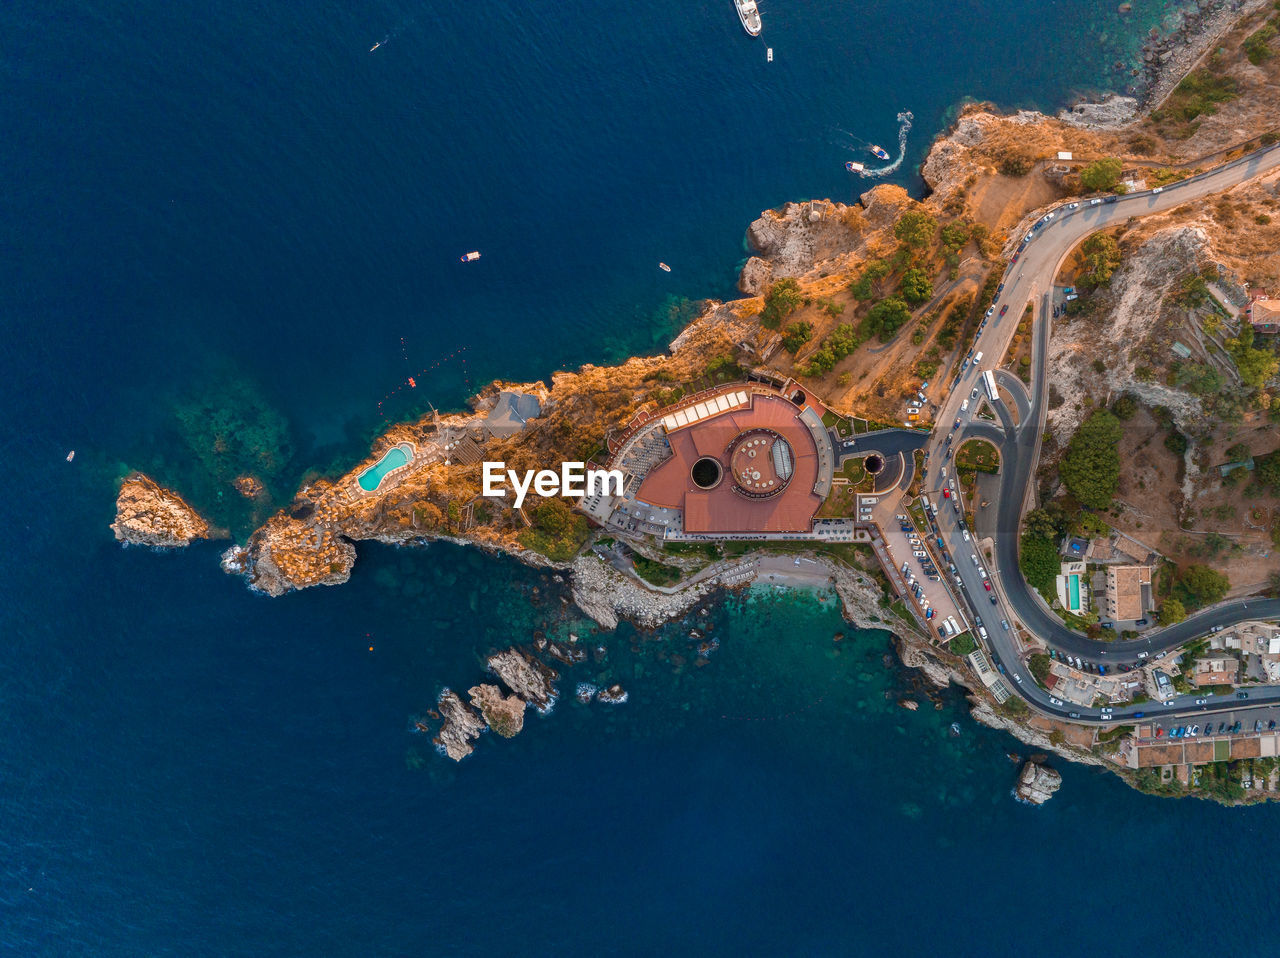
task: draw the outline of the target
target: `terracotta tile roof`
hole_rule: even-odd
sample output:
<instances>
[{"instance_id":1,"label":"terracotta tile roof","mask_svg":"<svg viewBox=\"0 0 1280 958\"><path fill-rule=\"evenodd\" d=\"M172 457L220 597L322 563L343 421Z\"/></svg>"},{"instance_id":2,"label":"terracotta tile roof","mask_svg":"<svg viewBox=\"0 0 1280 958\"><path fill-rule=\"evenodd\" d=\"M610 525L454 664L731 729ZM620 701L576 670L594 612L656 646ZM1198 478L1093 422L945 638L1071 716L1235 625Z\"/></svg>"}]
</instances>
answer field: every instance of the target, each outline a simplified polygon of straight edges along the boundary
<instances>
[{"instance_id":1,"label":"terracotta tile roof","mask_svg":"<svg viewBox=\"0 0 1280 958\"><path fill-rule=\"evenodd\" d=\"M637 491L637 498L652 505L684 510L683 523L686 533L738 532L793 532L810 531L813 517L823 500L812 491L818 476L817 449L812 435L798 417L799 409L782 396L752 394L750 408L731 410L668 434L673 455L649 472ZM739 434L757 428L770 429L784 438L792 448L795 468L789 485L775 496L765 499L751 499L734 490L727 450ZM725 476L715 489L702 490L693 483L690 473L693 464L706 455L719 460Z\"/></svg>"}]
</instances>

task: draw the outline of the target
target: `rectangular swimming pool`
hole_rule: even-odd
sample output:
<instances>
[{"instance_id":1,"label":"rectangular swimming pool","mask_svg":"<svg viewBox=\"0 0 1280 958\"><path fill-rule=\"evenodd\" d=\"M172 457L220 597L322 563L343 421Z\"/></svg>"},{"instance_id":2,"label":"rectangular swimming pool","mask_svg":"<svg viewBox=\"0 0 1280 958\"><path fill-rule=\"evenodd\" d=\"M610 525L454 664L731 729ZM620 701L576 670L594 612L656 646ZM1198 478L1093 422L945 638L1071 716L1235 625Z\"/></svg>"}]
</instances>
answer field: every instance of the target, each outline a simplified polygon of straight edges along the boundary
<instances>
[{"instance_id":1,"label":"rectangular swimming pool","mask_svg":"<svg viewBox=\"0 0 1280 958\"><path fill-rule=\"evenodd\" d=\"M1068 582L1070 606L1072 610L1077 610L1081 609L1080 578L1078 574L1073 574L1068 576Z\"/></svg>"}]
</instances>

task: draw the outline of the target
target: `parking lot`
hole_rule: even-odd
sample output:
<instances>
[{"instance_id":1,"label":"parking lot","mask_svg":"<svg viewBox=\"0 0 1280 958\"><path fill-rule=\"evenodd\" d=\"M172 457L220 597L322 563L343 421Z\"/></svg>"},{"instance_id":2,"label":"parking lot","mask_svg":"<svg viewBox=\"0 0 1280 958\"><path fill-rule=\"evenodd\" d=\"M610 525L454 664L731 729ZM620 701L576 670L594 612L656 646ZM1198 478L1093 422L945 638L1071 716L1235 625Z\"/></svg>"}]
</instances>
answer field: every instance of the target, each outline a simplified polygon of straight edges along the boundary
<instances>
[{"instance_id":1,"label":"parking lot","mask_svg":"<svg viewBox=\"0 0 1280 958\"><path fill-rule=\"evenodd\" d=\"M894 566L909 583L909 591L918 586L922 593L918 598L911 590L903 599L914 604L924 617L931 608L935 615L927 621L936 637L938 624L953 616L960 624L967 620L958 615L956 605L943 579L947 573L945 564L939 568L935 563L938 552L935 542L930 549L923 530L907 532L902 529L903 521L898 517L910 515L900 494L896 491L886 496L860 496L858 504L859 516L864 522L868 517L879 526L885 544ZM931 579L926 569L931 567L937 579ZM878 500L873 503L867 504L870 499ZM909 517L906 524L912 524Z\"/></svg>"}]
</instances>

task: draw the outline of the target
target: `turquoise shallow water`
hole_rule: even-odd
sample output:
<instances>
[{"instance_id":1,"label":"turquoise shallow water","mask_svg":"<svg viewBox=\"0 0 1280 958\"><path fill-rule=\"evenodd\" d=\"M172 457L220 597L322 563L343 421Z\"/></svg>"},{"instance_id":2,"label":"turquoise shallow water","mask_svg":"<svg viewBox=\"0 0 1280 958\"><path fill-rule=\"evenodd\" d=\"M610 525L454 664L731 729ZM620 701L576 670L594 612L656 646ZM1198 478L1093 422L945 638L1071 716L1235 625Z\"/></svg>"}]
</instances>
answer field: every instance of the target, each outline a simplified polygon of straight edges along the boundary
<instances>
[{"instance_id":1,"label":"turquoise shallow water","mask_svg":"<svg viewBox=\"0 0 1280 958\"><path fill-rule=\"evenodd\" d=\"M971 724L957 695L929 701L893 663L886 634L849 631L828 598L763 590L735 596L654 634L598 632L575 616L556 577L451 546L406 552L364 543L350 584L267 601L216 569L220 542L171 555L119 548L109 536L113 482L128 465L152 469L242 536L271 510L231 493L228 479L250 466L280 499L316 474L363 459L376 429L428 401L447 409L489 377L542 378L559 366L659 348L705 296L731 295L745 226L762 208L811 195L851 199L862 186L842 168L867 142L892 143L900 109L916 114L901 183L964 95L1049 108L1109 81L1165 5L1139 2L1127 19L1111 3L944 0L923 17L917 4L767 3L763 43L743 37L729 4L659 4L637 32L632 8L570 3L224 5L19 2L0 9L0 69L13 95L2 99L0 226L6 265L0 284L0 454L24 487L0 498L6 541L0 588L0 811L0 947L19 955L185 955L787 954L1072 954L1102 927L1181 956L1222 948L1224 919L1236 954L1268 954L1265 937L1249 934L1268 907L1276 811L1152 801L1095 769L1065 766L1063 792L1042 810L1011 801L1013 740ZM559 704L510 742L487 735L464 764L446 762L411 727L443 689L481 682L486 655L541 631L590 644L591 661L564 671ZM1216 921L1167 925L1169 895L1213 896ZM571 694L578 682L623 684L624 706L581 705ZM1159 886L1121 884L1138 864L1158 863ZM720 643L700 664L694 627ZM1224 834L1255 854L1223 856Z\"/></svg>"}]
</instances>

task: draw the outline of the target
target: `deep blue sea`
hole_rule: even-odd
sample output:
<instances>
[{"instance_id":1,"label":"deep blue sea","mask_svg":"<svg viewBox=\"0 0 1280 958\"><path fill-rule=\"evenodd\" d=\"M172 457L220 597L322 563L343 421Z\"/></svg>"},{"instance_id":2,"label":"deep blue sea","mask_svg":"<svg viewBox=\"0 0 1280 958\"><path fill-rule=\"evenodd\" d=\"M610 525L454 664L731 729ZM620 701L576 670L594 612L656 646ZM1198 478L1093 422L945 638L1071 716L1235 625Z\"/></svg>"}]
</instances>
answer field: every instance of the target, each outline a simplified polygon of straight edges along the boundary
<instances>
[{"instance_id":1,"label":"deep blue sea","mask_svg":"<svg viewBox=\"0 0 1280 958\"><path fill-rule=\"evenodd\" d=\"M896 181L913 189L926 146L966 96L1049 109L1125 81L1117 71L1168 4L1138 0L1127 17L1109 0L764 1L764 37L746 38L728 0L660 4L363 2L297 4L12 0L0 7L0 444L4 570L0 580L0 953L25 956L520 955L1076 955L1110 946L1169 955L1267 955L1280 808L1236 810L1142 797L1106 773L1061 763L1063 790L1040 810L1011 801L1013 739L973 725L957 695L931 704L891 660L887 634L849 632L828 597L763 589L730 598L654 635L592 632L548 575L450 546L407 552L363 545L351 583L268 601L217 570L217 543L167 555L119 548L109 534L116 480L130 467L151 470L242 534L254 519L184 445L183 409L269 410L281 451L272 490L286 497L309 469L335 469L361 455L385 418L452 406L495 375L517 380L661 347L702 297L731 296L747 223L765 207L818 195L850 200L871 184L843 172L868 141L895 144L899 110L916 116ZM476 685L489 650L528 641L537 629L590 642L594 660L564 673L561 702L510 742L488 736L457 766L409 730L443 688ZM576 682L622 682L631 696L622 706L579 705ZM721 643L699 668L687 632L696 623Z\"/></svg>"}]
</instances>

